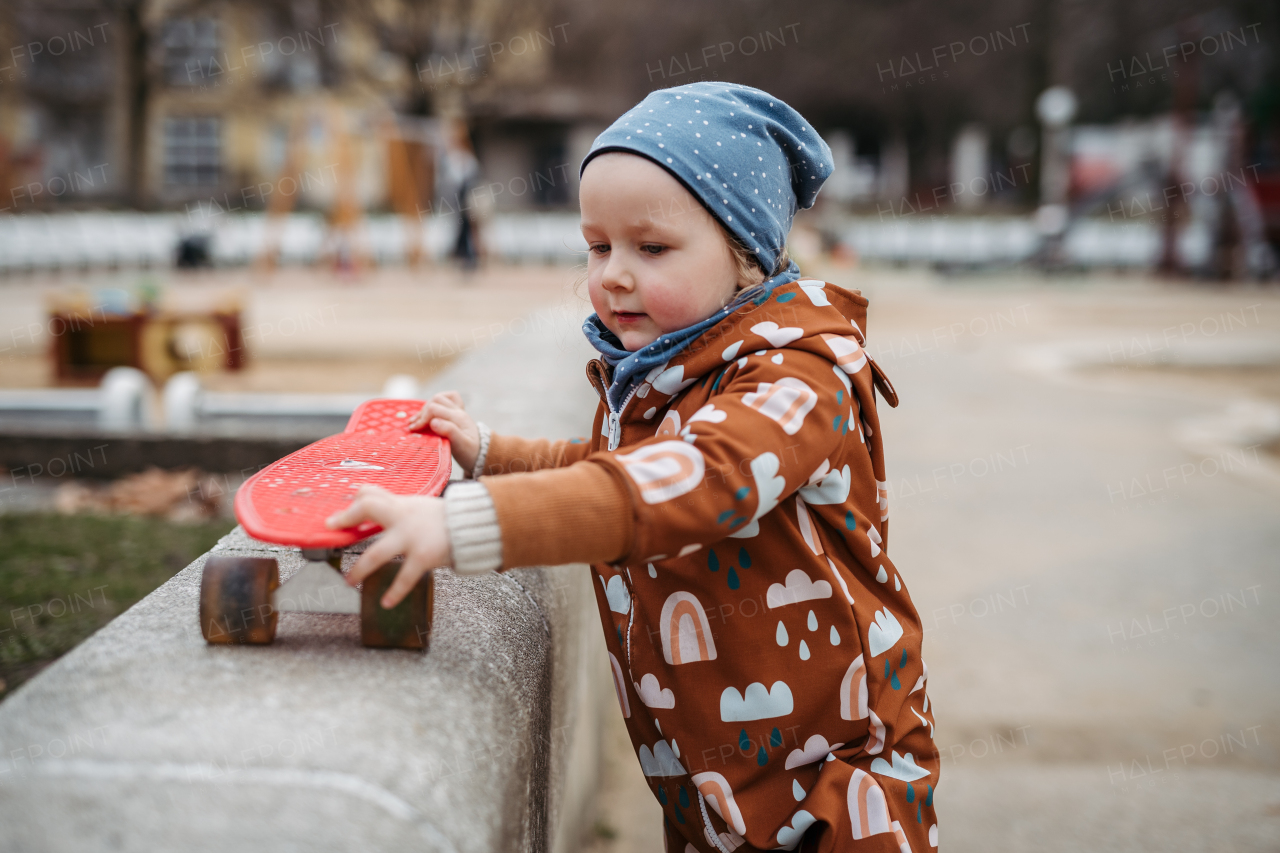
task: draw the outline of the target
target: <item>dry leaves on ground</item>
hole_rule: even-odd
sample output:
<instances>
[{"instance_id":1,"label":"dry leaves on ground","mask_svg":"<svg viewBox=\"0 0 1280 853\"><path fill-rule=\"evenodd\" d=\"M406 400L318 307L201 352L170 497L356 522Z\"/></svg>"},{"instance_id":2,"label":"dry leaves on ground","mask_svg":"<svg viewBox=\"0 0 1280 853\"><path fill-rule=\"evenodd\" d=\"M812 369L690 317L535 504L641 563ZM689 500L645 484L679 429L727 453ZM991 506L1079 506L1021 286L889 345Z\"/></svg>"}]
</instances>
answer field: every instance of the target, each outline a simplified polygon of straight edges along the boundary
<instances>
[{"instance_id":1,"label":"dry leaves on ground","mask_svg":"<svg viewBox=\"0 0 1280 853\"><path fill-rule=\"evenodd\" d=\"M55 507L60 513L103 512L162 516L174 521L199 520L214 516L219 512L221 490L210 486L210 479L195 469L165 471L154 467L102 485L92 485L84 481L73 481L60 486L55 495Z\"/></svg>"}]
</instances>

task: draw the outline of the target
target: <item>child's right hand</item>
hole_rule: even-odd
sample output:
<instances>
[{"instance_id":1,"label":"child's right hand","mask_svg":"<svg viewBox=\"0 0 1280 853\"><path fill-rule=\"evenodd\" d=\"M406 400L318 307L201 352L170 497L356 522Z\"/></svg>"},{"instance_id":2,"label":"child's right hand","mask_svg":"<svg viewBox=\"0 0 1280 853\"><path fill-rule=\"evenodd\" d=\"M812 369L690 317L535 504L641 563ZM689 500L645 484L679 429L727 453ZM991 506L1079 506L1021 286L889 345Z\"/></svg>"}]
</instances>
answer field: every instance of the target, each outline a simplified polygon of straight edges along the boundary
<instances>
[{"instance_id":1,"label":"child's right hand","mask_svg":"<svg viewBox=\"0 0 1280 853\"><path fill-rule=\"evenodd\" d=\"M456 391L446 391L434 395L408 425L410 430L418 430L429 427L434 432L450 440L453 458L469 473L474 467L479 450L480 437L478 425L465 411L461 397Z\"/></svg>"}]
</instances>

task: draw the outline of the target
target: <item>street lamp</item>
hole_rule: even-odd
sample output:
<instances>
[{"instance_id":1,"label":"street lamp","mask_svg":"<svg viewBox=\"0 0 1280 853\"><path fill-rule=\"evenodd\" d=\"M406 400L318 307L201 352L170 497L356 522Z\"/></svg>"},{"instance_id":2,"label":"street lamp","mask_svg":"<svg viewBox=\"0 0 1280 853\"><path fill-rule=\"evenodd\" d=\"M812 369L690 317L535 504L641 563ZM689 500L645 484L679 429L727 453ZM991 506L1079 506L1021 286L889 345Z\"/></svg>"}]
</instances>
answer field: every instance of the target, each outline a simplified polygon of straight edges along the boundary
<instances>
[{"instance_id":1,"label":"street lamp","mask_svg":"<svg viewBox=\"0 0 1280 853\"><path fill-rule=\"evenodd\" d=\"M1075 114L1077 107L1076 98L1069 88L1062 86L1054 86L1041 93L1037 100L1036 107L1037 115L1044 124L1056 128L1064 127L1071 121Z\"/></svg>"},{"instance_id":2,"label":"street lamp","mask_svg":"<svg viewBox=\"0 0 1280 853\"><path fill-rule=\"evenodd\" d=\"M1068 200L1070 157L1069 126L1077 111L1077 100L1071 90L1064 86L1054 86L1041 93L1036 102L1036 113L1042 124L1041 204L1036 215L1036 224L1045 241L1042 251L1044 261L1048 267L1061 266L1063 258L1062 242L1068 225Z\"/></svg>"}]
</instances>

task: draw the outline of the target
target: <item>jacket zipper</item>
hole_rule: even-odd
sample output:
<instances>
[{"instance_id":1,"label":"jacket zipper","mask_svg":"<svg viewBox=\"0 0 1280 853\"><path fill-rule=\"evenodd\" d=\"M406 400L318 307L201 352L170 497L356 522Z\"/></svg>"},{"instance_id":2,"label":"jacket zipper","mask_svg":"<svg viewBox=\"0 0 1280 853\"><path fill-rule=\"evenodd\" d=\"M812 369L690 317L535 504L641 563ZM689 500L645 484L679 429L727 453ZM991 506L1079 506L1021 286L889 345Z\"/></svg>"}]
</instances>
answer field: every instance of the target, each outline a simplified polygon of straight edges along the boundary
<instances>
[{"instance_id":1,"label":"jacket zipper","mask_svg":"<svg viewBox=\"0 0 1280 853\"><path fill-rule=\"evenodd\" d=\"M608 450L612 451L616 449L620 440L620 419L628 404L640 386L636 385L631 390L626 397L617 411L610 408L608 442Z\"/></svg>"}]
</instances>

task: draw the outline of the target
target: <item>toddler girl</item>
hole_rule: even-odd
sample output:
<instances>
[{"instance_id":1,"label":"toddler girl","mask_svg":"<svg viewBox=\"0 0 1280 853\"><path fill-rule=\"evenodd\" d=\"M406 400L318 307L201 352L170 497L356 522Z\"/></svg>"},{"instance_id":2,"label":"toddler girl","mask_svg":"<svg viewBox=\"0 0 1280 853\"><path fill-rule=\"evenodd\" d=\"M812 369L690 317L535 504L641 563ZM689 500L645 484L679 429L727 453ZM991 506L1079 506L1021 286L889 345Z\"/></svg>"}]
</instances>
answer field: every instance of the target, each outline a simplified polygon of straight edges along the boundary
<instances>
[{"instance_id":1,"label":"toddler girl","mask_svg":"<svg viewBox=\"0 0 1280 853\"><path fill-rule=\"evenodd\" d=\"M939 774L918 616L887 548L887 489L874 389L896 406L892 388L864 350L867 299L801 273L783 248L796 209L810 207L832 168L830 149L797 112L765 91L713 81L655 91L598 136L582 165L580 198L593 314L583 329L602 357L586 367L601 400L590 440L546 441L496 435L470 418L454 392L437 395L415 421L447 437L469 480L451 485L443 498L397 497L368 486L330 526L347 527L369 518L386 528L348 575L354 585L397 553L405 560L383 604L393 606L431 567L449 565L461 573L576 562L590 562L618 698L645 777L664 811L667 851L838 850L927 851L938 843L933 798Z\"/></svg>"}]
</instances>

